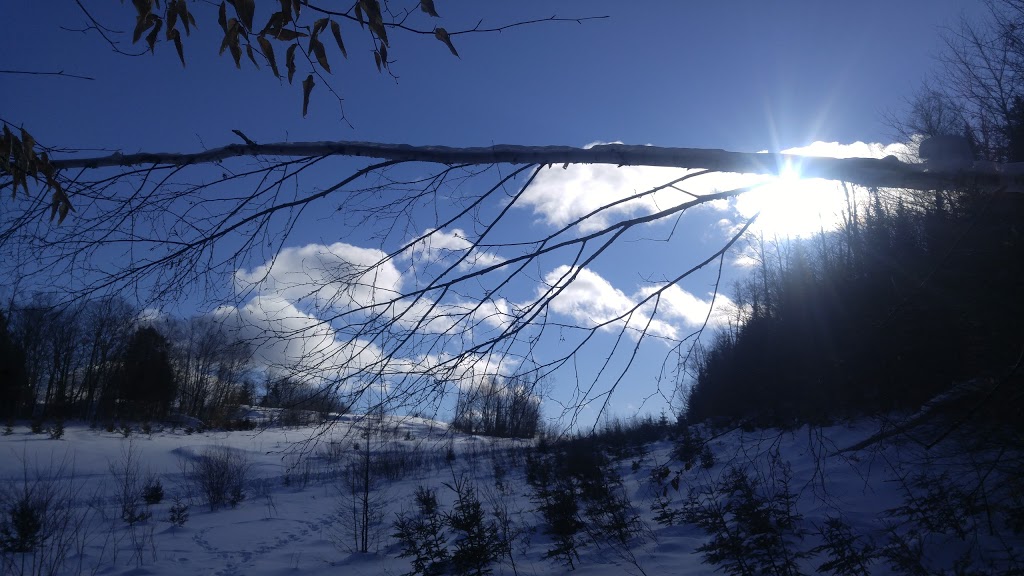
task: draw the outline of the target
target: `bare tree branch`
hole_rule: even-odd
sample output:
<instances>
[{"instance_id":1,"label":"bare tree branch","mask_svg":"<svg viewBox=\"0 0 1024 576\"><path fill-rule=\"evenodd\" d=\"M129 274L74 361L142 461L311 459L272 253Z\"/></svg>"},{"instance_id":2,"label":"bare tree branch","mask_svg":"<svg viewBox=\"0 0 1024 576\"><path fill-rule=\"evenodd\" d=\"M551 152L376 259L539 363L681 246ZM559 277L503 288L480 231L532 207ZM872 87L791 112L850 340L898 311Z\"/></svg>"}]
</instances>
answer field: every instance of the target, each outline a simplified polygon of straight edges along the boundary
<instances>
[{"instance_id":1,"label":"bare tree branch","mask_svg":"<svg viewBox=\"0 0 1024 576\"><path fill-rule=\"evenodd\" d=\"M895 159L851 158L844 159L783 154L744 153L716 149L682 148L615 144L597 145L587 149L565 146L535 146L501 145L465 148L339 141L272 143L254 145L233 144L196 153L155 153L115 154L104 157L51 159L54 168L92 168L141 165L183 166L216 162L240 156L297 157L340 156L376 158L388 160L477 165L502 163L521 164L612 164L622 166L643 166L697 168L723 172L777 175L788 166L797 167L802 177L844 181L863 186L927 190L974 186L1005 189L1014 192L1024 192L1024 165L977 162L970 171L930 170L923 165L904 163Z\"/></svg>"},{"instance_id":2,"label":"bare tree branch","mask_svg":"<svg viewBox=\"0 0 1024 576\"><path fill-rule=\"evenodd\" d=\"M53 76L59 76L77 79L88 80L95 80L95 78L87 76L67 73L62 70L53 72L47 71L32 71L10 70L0 70L0 74L19 75Z\"/></svg>"}]
</instances>

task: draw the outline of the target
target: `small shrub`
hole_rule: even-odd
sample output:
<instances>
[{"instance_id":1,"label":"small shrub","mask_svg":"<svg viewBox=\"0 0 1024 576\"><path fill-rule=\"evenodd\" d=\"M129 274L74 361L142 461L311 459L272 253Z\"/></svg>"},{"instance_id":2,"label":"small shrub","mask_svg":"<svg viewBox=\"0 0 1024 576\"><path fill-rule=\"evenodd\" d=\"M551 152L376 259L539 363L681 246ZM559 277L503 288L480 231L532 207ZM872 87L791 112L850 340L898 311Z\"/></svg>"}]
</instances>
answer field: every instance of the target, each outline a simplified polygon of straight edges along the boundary
<instances>
[{"instance_id":1,"label":"small shrub","mask_svg":"<svg viewBox=\"0 0 1024 576\"><path fill-rule=\"evenodd\" d=\"M105 431L109 433L113 433L115 430L115 425L113 421L108 421L105 425L104 427Z\"/></svg>"},{"instance_id":2,"label":"small shrub","mask_svg":"<svg viewBox=\"0 0 1024 576\"><path fill-rule=\"evenodd\" d=\"M62 438L65 432L64 424L62 420L57 420L51 428L50 427L49 434L50 438L54 440L58 440Z\"/></svg>"},{"instance_id":3,"label":"small shrub","mask_svg":"<svg viewBox=\"0 0 1024 576\"><path fill-rule=\"evenodd\" d=\"M8 420L5 425L3 432L3 436L9 436L13 434L13 424L14 426L13 420Z\"/></svg>"},{"instance_id":4,"label":"small shrub","mask_svg":"<svg viewBox=\"0 0 1024 576\"><path fill-rule=\"evenodd\" d=\"M187 521L189 517L189 506L182 501L179 496L175 496L174 502L169 509L168 521L175 527L182 527Z\"/></svg>"},{"instance_id":5,"label":"small shrub","mask_svg":"<svg viewBox=\"0 0 1024 576\"><path fill-rule=\"evenodd\" d=\"M120 427L120 432L123 438L128 438L131 434L132 430L128 424L123 424L121 428Z\"/></svg>"},{"instance_id":6,"label":"small shrub","mask_svg":"<svg viewBox=\"0 0 1024 576\"><path fill-rule=\"evenodd\" d=\"M144 422L141 426L141 432L146 435L150 437L153 433L153 429L150 422Z\"/></svg>"},{"instance_id":7,"label":"small shrub","mask_svg":"<svg viewBox=\"0 0 1024 576\"><path fill-rule=\"evenodd\" d=\"M143 488L142 493L143 500L150 506L158 504L164 499L164 492L161 481L158 477L151 475L147 480Z\"/></svg>"},{"instance_id":8,"label":"small shrub","mask_svg":"<svg viewBox=\"0 0 1024 576\"><path fill-rule=\"evenodd\" d=\"M33 551L42 543L45 509L45 502L32 498L30 493L22 493L14 502L7 505L0 520L0 550L11 553L28 553Z\"/></svg>"},{"instance_id":9,"label":"small shrub","mask_svg":"<svg viewBox=\"0 0 1024 576\"><path fill-rule=\"evenodd\" d=\"M421 486L416 489L415 498L417 513L413 515L401 512L393 524L394 531L393 536L402 547L399 557L412 557L412 570L403 576L423 575L428 576L437 576L445 572L449 561L449 554L446 544L446 533L443 519L440 513L435 492Z\"/></svg>"},{"instance_id":10,"label":"small shrub","mask_svg":"<svg viewBox=\"0 0 1024 576\"><path fill-rule=\"evenodd\" d=\"M195 489L205 500L211 512L226 504L234 507L245 498L245 489L251 465L245 453L223 447L209 447L198 458L185 464L185 476Z\"/></svg>"},{"instance_id":11,"label":"small shrub","mask_svg":"<svg viewBox=\"0 0 1024 576\"><path fill-rule=\"evenodd\" d=\"M704 441L698 430L690 427L682 427L673 450L673 457L682 462L687 471L694 467L698 459L703 456Z\"/></svg>"},{"instance_id":12,"label":"small shrub","mask_svg":"<svg viewBox=\"0 0 1024 576\"><path fill-rule=\"evenodd\" d=\"M42 419L35 418L31 421L30 425L30 429L33 434L42 434L44 431L44 423Z\"/></svg>"},{"instance_id":13,"label":"small shrub","mask_svg":"<svg viewBox=\"0 0 1024 576\"><path fill-rule=\"evenodd\" d=\"M714 454L711 449L709 445L705 444L700 453L700 461L702 468L706 469L710 469L715 465L716 461Z\"/></svg>"},{"instance_id":14,"label":"small shrub","mask_svg":"<svg viewBox=\"0 0 1024 576\"><path fill-rule=\"evenodd\" d=\"M488 521L474 488L465 478L449 486L458 495L452 512L444 516L448 524L458 536L454 544L455 549L451 556L451 563L454 575L484 576L492 572L490 565L501 557L504 548L499 538L497 525L492 521Z\"/></svg>"},{"instance_id":15,"label":"small shrub","mask_svg":"<svg viewBox=\"0 0 1024 576\"><path fill-rule=\"evenodd\" d=\"M824 543L813 549L813 553L826 552L828 560L817 567L823 573L829 573L839 576L867 576L871 573L870 566L877 556L876 549L873 543L868 539L855 535L850 528L842 519L830 516L826 520L825 525L818 529Z\"/></svg>"},{"instance_id":16,"label":"small shrub","mask_svg":"<svg viewBox=\"0 0 1024 576\"><path fill-rule=\"evenodd\" d=\"M194 431L193 427L189 426L187 426L183 429L186 435L192 435Z\"/></svg>"},{"instance_id":17,"label":"small shrub","mask_svg":"<svg viewBox=\"0 0 1024 576\"><path fill-rule=\"evenodd\" d=\"M772 463L776 473L766 476L778 478L774 484L768 485L741 468L731 467L718 484L705 488L703 492L692 491L682 511L683 519L703 529L712 538L696 549L703 554L703 561L730 575L751 576L758 574L774 574L780 576L793 576L800 574L798 561L810 554L795 550L795 540L803 539L805 532L800 526L802 517L795 509L796 497L789 488L790 469L776 459Z\"/></svg>"},{"instance_id":18,"label":"small shrub","mask_svg":"<svg viewBox=\"0 0 1024 576\"><path fill-rule=\"evenodd\" d=\"M445 458L446 462L450 464L456 461L456 453L452 444L448 444L446 449Z\"/></svg>"}]
</instances>

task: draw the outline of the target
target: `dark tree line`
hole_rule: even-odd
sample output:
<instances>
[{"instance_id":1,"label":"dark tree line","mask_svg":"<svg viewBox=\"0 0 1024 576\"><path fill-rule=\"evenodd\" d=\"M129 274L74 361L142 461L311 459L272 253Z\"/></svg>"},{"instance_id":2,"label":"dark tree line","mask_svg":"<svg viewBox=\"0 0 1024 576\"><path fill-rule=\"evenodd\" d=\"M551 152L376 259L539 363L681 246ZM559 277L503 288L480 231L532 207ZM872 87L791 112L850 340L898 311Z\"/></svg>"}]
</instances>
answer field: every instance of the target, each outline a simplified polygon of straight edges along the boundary
<instances>
[{"instance_id":1,"label":"dark tree line","mask_svg":"<svg viewBox=\"0 0 1024 576\"><path fill-rule=\"evenodd\" d=\"M1006 194L982 195L955 192L937 194L929 203L917 204L917 199L873 193L864 214L837 232L801 242L756 242L760 265L738 288L736 299L743 316L698 355L686 414L695 421L719 415L737 419L756 417L771 423L794 419L807 420L839 414L912 407L959 381L985 375L997 377L1013 365L1020 352L1024 250L1020 226L1024 212L1024 197Z\"/></svg>"},{"instance_id":2,"label":"dark tree line","mask_svg":"<svg viewBox=\"0 0 1024 576\"><path fill-rule=\"evenodd\" d=\"M540 420L540 400L537 382L524 377L505 378L496 378L461 392L457 401L452 428L462 432L489 436L519 438L532 438L537 434Z\"/></svg>"},{"instance_id":3,"label":"dark tree line","mask_svg":"<svg viewBox=\"0 0 1024 576\"><path fill-rule=\"evenodd\" d=\"M999 381L1014 376L1024 345L1021 321L1024 316L1024 195L999 190L966 188L928 192L871 190L866 199L850 194L841 229L802 242L760 238L751 240L756 266L737 289L738 312L734 323L695 355L685 415L694 421L716 416L759 419L768 424L915 406L956 382L979 377ZM913 97L905 114L892 121L905 137L959 136L966 140L976 160L1000 163L1024 161L1024 3L1012 0L990 2L990 20L980 24L967 21L948 31L939 74ZM1019 391L1009 396L1020 406ZM1019 382L1003 388L1019 390Z\"/></svg>"},{"instance_id":4,"label":"dark tree line","mask_svg":"<svg viewBox=\"0 0 1024 576\"><path fill-rule=\"evenodd\" d=\"M106 298L71 307L58 307L45 297L37 296L23 303L12 303L7 311L0 313L0 417L7 419L80 419L94 422L120 420L156 420L177 412L215 422L230 419L234 406L255 403L254 371L248 346L226 336L219 325L202 316L188 320L141 321L139 311L121 298Z\"/></svg>"}]
</instances>

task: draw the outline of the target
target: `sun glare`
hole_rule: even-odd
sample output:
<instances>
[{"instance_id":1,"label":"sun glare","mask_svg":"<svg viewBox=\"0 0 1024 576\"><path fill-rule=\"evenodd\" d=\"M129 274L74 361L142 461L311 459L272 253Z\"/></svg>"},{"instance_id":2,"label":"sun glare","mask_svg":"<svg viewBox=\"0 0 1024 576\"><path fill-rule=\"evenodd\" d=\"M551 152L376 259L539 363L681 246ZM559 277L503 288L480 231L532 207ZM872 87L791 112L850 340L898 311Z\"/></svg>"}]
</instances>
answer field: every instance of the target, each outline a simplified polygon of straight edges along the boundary
<instances>
[{"instance_id":1,"label":"sun glare","mask_svg":"<svg viewBox=\"0 0 1024 576\"><path fill-rule=\"evenodd\" d=\"M828 231L836 228L842 220L842 213L845 207L845 197L838 183L819 179L805 179L801 177L799 166L788 165L781 168L778 176L767 179L763 185L738 197L735 205L738 212L747 218L758 212L762 213L755 226L768 236L791 237L807 237L823 230Z\"/></svg>"}]
</instances>

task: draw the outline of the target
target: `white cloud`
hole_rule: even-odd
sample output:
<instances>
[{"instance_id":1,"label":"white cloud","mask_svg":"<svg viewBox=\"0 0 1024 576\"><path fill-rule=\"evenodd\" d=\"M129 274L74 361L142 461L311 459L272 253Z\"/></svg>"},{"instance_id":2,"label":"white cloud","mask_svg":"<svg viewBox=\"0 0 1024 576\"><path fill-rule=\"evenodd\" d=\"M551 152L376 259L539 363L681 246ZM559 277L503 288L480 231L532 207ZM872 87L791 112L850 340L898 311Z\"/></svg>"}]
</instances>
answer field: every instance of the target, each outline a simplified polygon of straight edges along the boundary
<instances>
[{"instance_id":1,"label":"white cloud","mask_svg":"<svg viewBox=\"0 0 1024 576\"><path fill-rule=\"evenodd\" d=\"M223 306L213 311L212 316L219 320L231 334L253 346L255 360L275 371L289 373L306 380L317 382L338 377L344 377L373 366L379 367L383 357L381 350L371 343L357 339L342 341L332 327L309 314L305 314L281 296L257 296L241 307Z\"/></svg>"},{"instance_id":2,"label":"white cloud","mask_svg":"<svg viewBox=\"0 0 1024 576\"><path fill-rule=\"evenodd\" d=\"M668 286L662 293L658 307L659 315L663 314L667 318L674 318L682 320L688 328L703 326L706 318L710 326L719 325L725 318L725 313L733 304L731 300L723 294L718 294L714 301L714 310L709 318L708 313L712 303L710 293L707 300L702 299L676 285ZM659 288L647 286L642 288L639 292L643 297L655 292Z\"/></svg>"},{"instance_id":3,"label":"white cloud","mask_svg":"<svg viewBox=\"0 0 1024 576\"><path fill-rule=\"evenodd\" d=\"M566 167L554 166L541 170L530 187L523 194L519 202L525 207L532 208L534 213L549 225L561 227L603 206L629 198L635 194L644 192L680 177L688 171L674 168L617 166L600 164L571 164ZM626 201L587 219L578 226L582 233L602 229L615 219L654 212L662 208L675 205L692 197L671 188L640 198Z\"/></svg>"},{"instance_id":4,"label":"white cloud","mask_svg":"<svg viewBox=\"0 0 1024 576\"><path fill-rule=\"evenodd\" d=\"M319 307L329 306L338 309L350 309L356 307L367 307L388 301L399 295L403 287L403 275L381 250L364 248L344 243L335 243L330 245L314 244L283 249L272 260L251 270L239 269L235 275L236 286L240 293L270 294L292 302L310 301Z\"/></svg>"},{"instance_id":5,"label":"white cloud","mask_svg":"<svg viewBox=\"0 0 1024 576\"><path fill-rule=\"evenodd\" d=\"M489 266L503 262L504 259L493 253L480 249L474 249L473 244L462 229L455 228L450 231L431 229L426 229L421 236L421 240L413 244L407 252L416 257L425 258L431 263L437 261L446 261L450 258L460 258L466 256L457 266L462 270ZM469 251L468 255L464 254Z\"/></svg>"}]
</instances>

